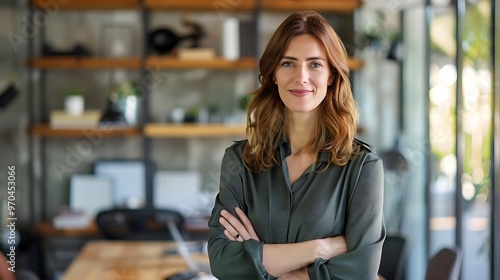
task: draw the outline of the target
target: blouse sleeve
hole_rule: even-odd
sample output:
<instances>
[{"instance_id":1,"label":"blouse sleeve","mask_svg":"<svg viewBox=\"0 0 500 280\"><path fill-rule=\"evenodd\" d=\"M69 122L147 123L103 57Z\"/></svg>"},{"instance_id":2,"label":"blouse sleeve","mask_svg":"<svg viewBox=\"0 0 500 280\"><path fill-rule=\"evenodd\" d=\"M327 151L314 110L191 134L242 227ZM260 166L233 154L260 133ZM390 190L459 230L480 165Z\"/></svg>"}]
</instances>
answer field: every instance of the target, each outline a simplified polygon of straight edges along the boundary
<instances>
[{"instance_id":1,"label":"blouse sleeve","mask_svg":"<svg viewBox=\"0 0 500 280\"><path fill-rule=\"evenodd\" d=\"M328 260L316 259L315 262L308 266L308 272L310 279L378 279L377 275L379 267L383 243L385 239L385 228L383 220L383 166L381 160L373 157L370 159L366 159L363 164L360 172L350 196L347 208L345 236L348 248L348 252Z\"/></svg>"},{"instance_id":2,"label":"blouse sleeve","mask_svg":"<svg viewBox=\"0 0 500 280\"><path fill-rule=\"evenodd\" d=\"M209 223L210 233L208 245L208 252L210 261L211 271L214 276L221 280L228 279L277 279L266 272L262 263L263 247L263 243L252 239L243 242L231 241L224 234L224 227L219 224L220 212L223 208L235 216L234 208L239 207L245 211L244 195L241 174L243 167L241 159L232 148L228 148L223 158L221 168L220 189L216 199Z\"/></svg>"}]
</instances>

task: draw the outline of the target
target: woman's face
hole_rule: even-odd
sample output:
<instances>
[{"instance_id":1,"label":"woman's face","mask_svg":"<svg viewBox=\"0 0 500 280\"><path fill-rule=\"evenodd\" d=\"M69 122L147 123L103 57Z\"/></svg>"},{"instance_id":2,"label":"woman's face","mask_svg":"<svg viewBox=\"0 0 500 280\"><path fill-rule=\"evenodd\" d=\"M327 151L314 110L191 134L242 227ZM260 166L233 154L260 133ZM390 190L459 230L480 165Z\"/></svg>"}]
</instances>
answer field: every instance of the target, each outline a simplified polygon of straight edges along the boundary
<instances>
[{"instance_id":1,"label":"woman's face","mask_svg":"<svg viewBox=\"0 0 500 280\"><path fill-rule=\"evenodd\" d=\"M332 76L328 64L325 50L321 43L310 35L306 34L292 38L281 59L274 76L275 82L278 87L280 98L288 109L293 112L310 112L317 108L319 104L323 101L326 95L328 85L332 83Z\"/></svg>"}]
</instances>

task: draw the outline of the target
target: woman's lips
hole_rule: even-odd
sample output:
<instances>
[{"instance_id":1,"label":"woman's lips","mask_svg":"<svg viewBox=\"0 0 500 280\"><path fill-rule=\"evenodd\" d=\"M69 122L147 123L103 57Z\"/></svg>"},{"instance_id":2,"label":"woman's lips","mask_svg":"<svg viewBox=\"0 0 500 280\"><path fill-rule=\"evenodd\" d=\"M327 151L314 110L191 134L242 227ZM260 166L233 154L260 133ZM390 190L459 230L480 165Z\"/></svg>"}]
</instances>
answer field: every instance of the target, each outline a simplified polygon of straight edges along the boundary
<instances>
[{"instance_id":1,"label":"woman's lips","mask_svg":"<svg viewBox=\"0 0 500 280\"><path fill-rule=\"evenodd\" d=\"M294 89L296 90L289 90L290 93L295 96L300 97L305 96L312 92L313 91L307 90L300 90Z\"/></svg>"}]
</instances>

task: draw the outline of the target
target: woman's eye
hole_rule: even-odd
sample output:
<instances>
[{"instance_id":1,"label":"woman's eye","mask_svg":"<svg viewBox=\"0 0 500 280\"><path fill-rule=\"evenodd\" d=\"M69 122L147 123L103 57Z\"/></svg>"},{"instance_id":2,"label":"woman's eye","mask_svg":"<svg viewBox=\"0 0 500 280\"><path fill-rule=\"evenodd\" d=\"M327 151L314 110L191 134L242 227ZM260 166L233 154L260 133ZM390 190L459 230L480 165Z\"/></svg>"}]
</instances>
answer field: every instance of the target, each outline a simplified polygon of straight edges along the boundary
<instances>
[{"instance_id":1,"label":"woman's eye","mask_svg":"<svg viewBox=\"0 0 500 280\"><path fill-rule=\"evenodd\" d=\"M281 64L281 65L285 67L290 67L294 65L291 63L292 62L287 61L286 61Z\"/></svg>"},{"instance_id":2,"label":"woman's eye","mask_svg":"<svg viewBox=\"0 0 500 280\"><path fill-rule=\"evenodd\" d=\"M316 68L318 68L322 66L321 63L316 62L312 62L314 63L311 63L311 67Z\"/></svg>"}]
</instances>

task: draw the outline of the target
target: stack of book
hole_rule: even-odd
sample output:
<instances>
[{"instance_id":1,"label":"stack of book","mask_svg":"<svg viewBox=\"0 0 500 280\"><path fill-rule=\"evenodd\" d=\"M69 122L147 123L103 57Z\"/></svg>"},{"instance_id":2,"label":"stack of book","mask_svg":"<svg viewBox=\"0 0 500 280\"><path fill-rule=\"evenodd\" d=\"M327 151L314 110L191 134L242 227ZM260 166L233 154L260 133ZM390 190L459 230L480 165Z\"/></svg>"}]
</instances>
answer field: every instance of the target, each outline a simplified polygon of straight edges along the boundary
<instances>
[{"instance_id":1,"label":"stack of book","mask_svg":"<svg viewBox=\"0 0 500 280\"><path fill-rule=\"evenodd\" d=\"M91 218L84 212L65 210L53 218L53 224L54 228L59 229L76 229L87 228L91 222Z\"/></svg>"},{"instance_id":2,"label":"stack of book","mask_svg":"<svg viewBox=\"0 0 500 280\"><path fill-rule=\"evenodd\" d=\"M60 111L56 110L51 112L50 117L50 127L57 129L69 129L67 128L76 129L91 128L95 128L99 127L99 122L102 114L100 110L87 110L82 113L83 114L77 115L68 114L66 111Z\"/></svg>"},{"instance_id":3,"label":"stack of book","mask_svg":"<svg viewBox=\"0 0 500 280\"><path fill-rule=\"evenodd\" d=\"M191 59L198 60L209 59L213 59L216 57L215 50L211 48L182 48L177 51L177 56L179 59L183 59L187 60Z\"/></svg>"}]
</instances>

